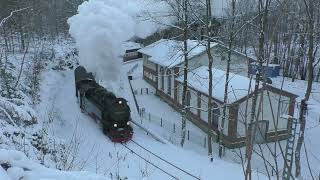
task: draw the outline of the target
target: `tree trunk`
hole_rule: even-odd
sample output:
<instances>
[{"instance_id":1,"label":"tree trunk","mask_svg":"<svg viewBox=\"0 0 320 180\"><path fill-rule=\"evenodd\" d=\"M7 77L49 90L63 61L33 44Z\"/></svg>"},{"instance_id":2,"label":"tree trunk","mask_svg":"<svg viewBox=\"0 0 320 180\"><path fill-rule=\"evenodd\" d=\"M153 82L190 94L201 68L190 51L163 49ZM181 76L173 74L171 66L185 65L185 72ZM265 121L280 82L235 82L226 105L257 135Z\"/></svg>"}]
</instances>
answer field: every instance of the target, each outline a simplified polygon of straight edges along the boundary
<instances>
[{"instance_id":1,"label":"tree trunk","mask_svg":"<svg viewBox=\"0 0 320 180\"><path fill-rule=\"evenodd\" d=\"M183 107L182 114L182 123L181 140L180 145L183 147L185 140L186 132L186 128L187 110L186 104L187 90L187 86L188 62L188 51L187 47L188 33L188 15L187 17L188 10L187 6L188 4L188 0L184 0L183 5L183 16L184 14L183 21L183 27L184 25L183 32L183 45L184 63L184 67L183 71L184 75L183 86L182 107Z\"/></svg>"},{"instance_id":2,"label":"tree trunk","mask_svg":"<svg viewBox=\"0 0 320 180\"><path fill-rule=\"evenodd\" d=\"M208 67L209 77L209 81L208 96L209 94L208 101L208 126L209 126L207 134L208 136L208 155L210 159L211 163L213 161L212 146L212 138L211 134L212 124L212 91L213 87L212 83L213 77L212 70L213 58L211 52L210 43L211 45L211 35L212 27L211 29L212 24L211 19L212 16L211 11L211 4L210 0L206 0L206 21L207 41L207 45L206 49L208 58Z\"/></svg>"},{"instance_id":3,"label":"tree trunk","mask_svg":"<svg viewBox=\"0 0 320 180\"><path fill-rule=\"evenodd\" d=\"M294 81L297 77L298 72L299 68L299 66L301 63L302 61L303 63L304 51L304 47L305 35L303 34L301 34L299 40L299 45L300 43L298 54L298 58L296 59L295 66L292 78L292 82L294 82Z\"/></svg>"},{"instance_id":4,"label":"tree trunk","mask_svg":"<svg viewBox=\"0 0 320 180\"><path fill-rule=\"evenodd\" d=\"M305 3L307 11L308 23L309 30L308 35L309 46L308 53L308 66L307 70L308 76L308 82L306 91L305 96L303 100L301 100L301 104L299 114L300 129L298 130L300 131L296 148L295 153L296 177L300 176L301 174L301 164L300 160L301 152L302 145L304 141L304 136L306 121L305 117L307 109L307 103L310 97L311 92L312 88L313 75L314 47L314 2L313 0L309 0L308 3L309 4Z\"/></svg>"},{"instance_id":5,"label":"tree trunk","mask_svg":"<svg viewBox=\"0 0 320 180\"><path fill-rule=\"evenodd\" d=\"M226 114L228 99L228 91L229 81L230 67L232 51L233 46L234 34L234 28L235 10L235 0L232 0L231 5L232 3L232 17L230 33L229 38L228 49L228 53L227 66L226 73L225 86L224 97L223 112L222 119L219 131L219 157L221 158L223 155L224 150L223 141L223 137L224 126L227 114Z\"/></svg>"},{"instance_id":6,"label":"tree trunk","mask_svg":"<svg viewBox=\"0 0 320 180\"><path fill-rule=\"evenodd\" d=\"M263 7L263 5L262 0L259 0L258 6L259 14L260 14L259 27L260 32L259 34L258 65L258 71L256 77L254 93L252 99L252 104L250 118L250 124L254 123L255 119L258 94L258 90L260 85L260 80L264 75L262 67L264 58L264 53L265 31L267 22L268 10L268 9L270 1L268 0L265 1L265 7ZM254 136L254 135L256 131L256 127L255 125L253 131L251 130L252 126L247 126L249 127L246 131L246 135L247 141L246 139L247 147L246 145L247 161L247 165L245 175L245 179L247 180L251 180L252 178L251 162L253 150ZM261 12L261 8L264 8L263 12Z\"/></svg>"}]
</instances>

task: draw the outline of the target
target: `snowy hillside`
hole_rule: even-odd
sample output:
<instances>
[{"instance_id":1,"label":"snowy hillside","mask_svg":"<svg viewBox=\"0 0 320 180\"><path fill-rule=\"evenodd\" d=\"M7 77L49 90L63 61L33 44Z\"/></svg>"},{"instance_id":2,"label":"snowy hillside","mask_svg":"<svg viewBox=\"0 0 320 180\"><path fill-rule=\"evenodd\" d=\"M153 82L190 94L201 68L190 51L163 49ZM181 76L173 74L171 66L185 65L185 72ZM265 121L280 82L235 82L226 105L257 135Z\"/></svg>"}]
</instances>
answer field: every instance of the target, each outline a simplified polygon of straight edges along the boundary
<instances>
[{"instance_id":1,"label":"snowy hillside","mask_svg":"<svg viewBox=\"0 0 320 180\"><path fill-rule=\"evenodd\" d=\"M0 179L3 180L41 180L45 179L66 180L107 180L107 178L102 176L96 175L94 173L84 172L69 172L46 168L36 163L29 159L21 152L12 150L8 150L0 149L0 165L1 163L0 172Z\"/></svg>"}]
</instances>

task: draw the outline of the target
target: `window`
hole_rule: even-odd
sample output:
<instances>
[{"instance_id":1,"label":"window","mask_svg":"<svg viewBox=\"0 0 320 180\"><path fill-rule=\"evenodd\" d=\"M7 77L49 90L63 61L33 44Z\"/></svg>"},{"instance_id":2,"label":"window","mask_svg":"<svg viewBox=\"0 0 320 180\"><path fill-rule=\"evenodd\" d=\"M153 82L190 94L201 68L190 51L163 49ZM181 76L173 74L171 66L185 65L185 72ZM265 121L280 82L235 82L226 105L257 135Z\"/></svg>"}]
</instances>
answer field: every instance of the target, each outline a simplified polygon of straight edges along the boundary
<instances>
[{"instance_id":1,"label":"window","mask_svg":"<svg viewBox=\"0 0 320 180\"><path fill-rule=\"evenodd\" d=\"M190 106L191 96L191 94L189 90L188 89L186 96L187 94L186 99L186 104L184 105L189 106Z\"/></svg>"},{"instance_id":2,"label":"window","mask_svg":"<svg viewBox=\"0 0 320 180\"><path fill-rule=\"evenodd\" d=\"M138 52L136 51L132 51L134 52L129 52L125 53L125 55L123 56L128 57L137 56L138 54Z\"/></svg>"},{"instance_id":3,"label":"window","mask_svg":"<svg viewBox=\"0 0 320 180\"><path fill-rule=\"evenodd\" d=\"M160 85L160 89L163 90L164 90L164 71L163 67L160 67L160 79L161 77Z\"/></svg>"},{"instance_id":4,"label":"window","mask_svg":"<svg viewBox=\"0 0 320 180\"><path fill-rule=\"evenodd\" d=\"M171 95L171 86L172 82L170 81L172 81L172 77L171 72L170 70L167 71L168 79L167 84L168 82L167 87L168 95Z\"/></svg>"},{"instance_id":5,"label":"window","mask_svg":"<svg viewBox=\"0 0 320 180\"><path fill-rule=\"evenodd\" d=\"M251 124L249 124L249 127L251 131L251 134L253 134L253 142L256 143L262 143L266 142L266 134L268 130L268 121L264 120L259 120L261 121L257 121Z\"/></svg>"},{"instance_id":6,"label":"window","mask_svg":"<svg viewBox=\"0 0 320 180\"><path fill-rule=\"evenodd\" d=\"M217 105L214 105L214 107L212 111L212 124L213 128L218 129L219 119L220 115L220 111Z\"/></svg>"},{"instance_id":7,"label":"window","mask_svg":"<svg viewBox=\"0 0 320 180\"><path fill-rule=\"evenodd\" d=\"M279 105L280 107L279 108L280 110L279 115L280 117L284 115L288 115L289 106L289 102L286 100L281 100Z\"/></svg>"}]
</instances>

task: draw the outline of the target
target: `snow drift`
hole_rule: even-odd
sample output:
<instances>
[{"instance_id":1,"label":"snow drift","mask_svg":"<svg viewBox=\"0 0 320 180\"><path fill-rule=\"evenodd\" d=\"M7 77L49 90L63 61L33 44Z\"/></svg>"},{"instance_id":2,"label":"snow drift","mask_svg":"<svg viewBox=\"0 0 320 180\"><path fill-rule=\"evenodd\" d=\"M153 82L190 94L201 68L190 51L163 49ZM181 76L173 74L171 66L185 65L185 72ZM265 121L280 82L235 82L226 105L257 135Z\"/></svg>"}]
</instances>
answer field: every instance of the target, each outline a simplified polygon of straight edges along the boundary
<instances>
[{"instance_id":1,"label":"snow drift","mask_svg":"<svg viewBox=\"0 0 320 180\"><path fill-rule=\"evenodd\" d=\"M161 15L167 14L169 9L166 3L153 0L149 0L145 1L141 0L88 0L78 7L78 14L72 17L68 21L70 28L69 32L73 38L75 38L77 46L79 50L80 60L80 64L85 66L89 71L93 71L97 76L100 79L106 80L112 86L119 79L121 56L123 52L122 47L122 43L135 36L142 37L146 37L160 28L158 21L165 23L171 22L170 18L161 18Z\"/></svg>"},{"instance_id":2,"label":"snow drift","mask_svg":"<svg viewBox=\"0 0 320 180\"><path fill-rule=\"evenodd\" d=\"M34 180L48 179L55 180L107 180L108 178L91 173L85 172L69 172L46 168L28 159L22 152L11 150L0 149L0 180L11 180L15 179Z\"/></svg>"}]
</instances>

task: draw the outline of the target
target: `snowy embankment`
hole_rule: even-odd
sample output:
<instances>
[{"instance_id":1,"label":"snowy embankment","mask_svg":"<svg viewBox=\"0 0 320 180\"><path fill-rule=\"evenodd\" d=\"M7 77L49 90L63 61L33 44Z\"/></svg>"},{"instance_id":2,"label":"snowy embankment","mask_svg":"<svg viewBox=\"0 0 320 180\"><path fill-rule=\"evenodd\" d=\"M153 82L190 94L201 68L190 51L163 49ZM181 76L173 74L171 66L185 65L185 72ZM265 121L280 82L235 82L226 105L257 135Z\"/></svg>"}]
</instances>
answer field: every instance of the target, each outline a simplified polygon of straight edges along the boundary
<instances>
[{"instance_id":1,"label":"snowy embankment","mask_svg":"<svg viewBox=\"0 0 320 180\"><path fill-rule=\"evenodd\" d=\"M21 152L13 150L8 150L0 149L0 179L3 180L41 180L45 179L60 180L107 180L106 177L87 172L69 172L52 169L47 168L29 159Z\"/></svg>"},{"instance_id":2,"label":"snowy embankment","mask_svg":"<svg viewBox=\"0 0 320 180\"><path fill-rule=\"evenodd\" d=\"M29 51L25 56L25 62L22 58L24 55L17 52L13 54L8 54L7 60L0 59L1 64L0 67L1 72L0 81L0 164L0 180L16 180L20 179L27 180L54 179L60 180L69 179L79 180L90 179L107 179L106 177L84 172L72 172L60 171L57 169L71 170L68 166L70 161L69 154L71 149L64 139L60 139L48 133L49 126L53 120L53 113L45 114L40 114L38 107L38 103L42 101L38 87L43 83L41 76L43 72L53 69L64 70L68 66L72 67L75 62L74 53L74 45L69 41L58 41L46 42L40 41L30 45Z\"/></svg>"}]
</instances>

